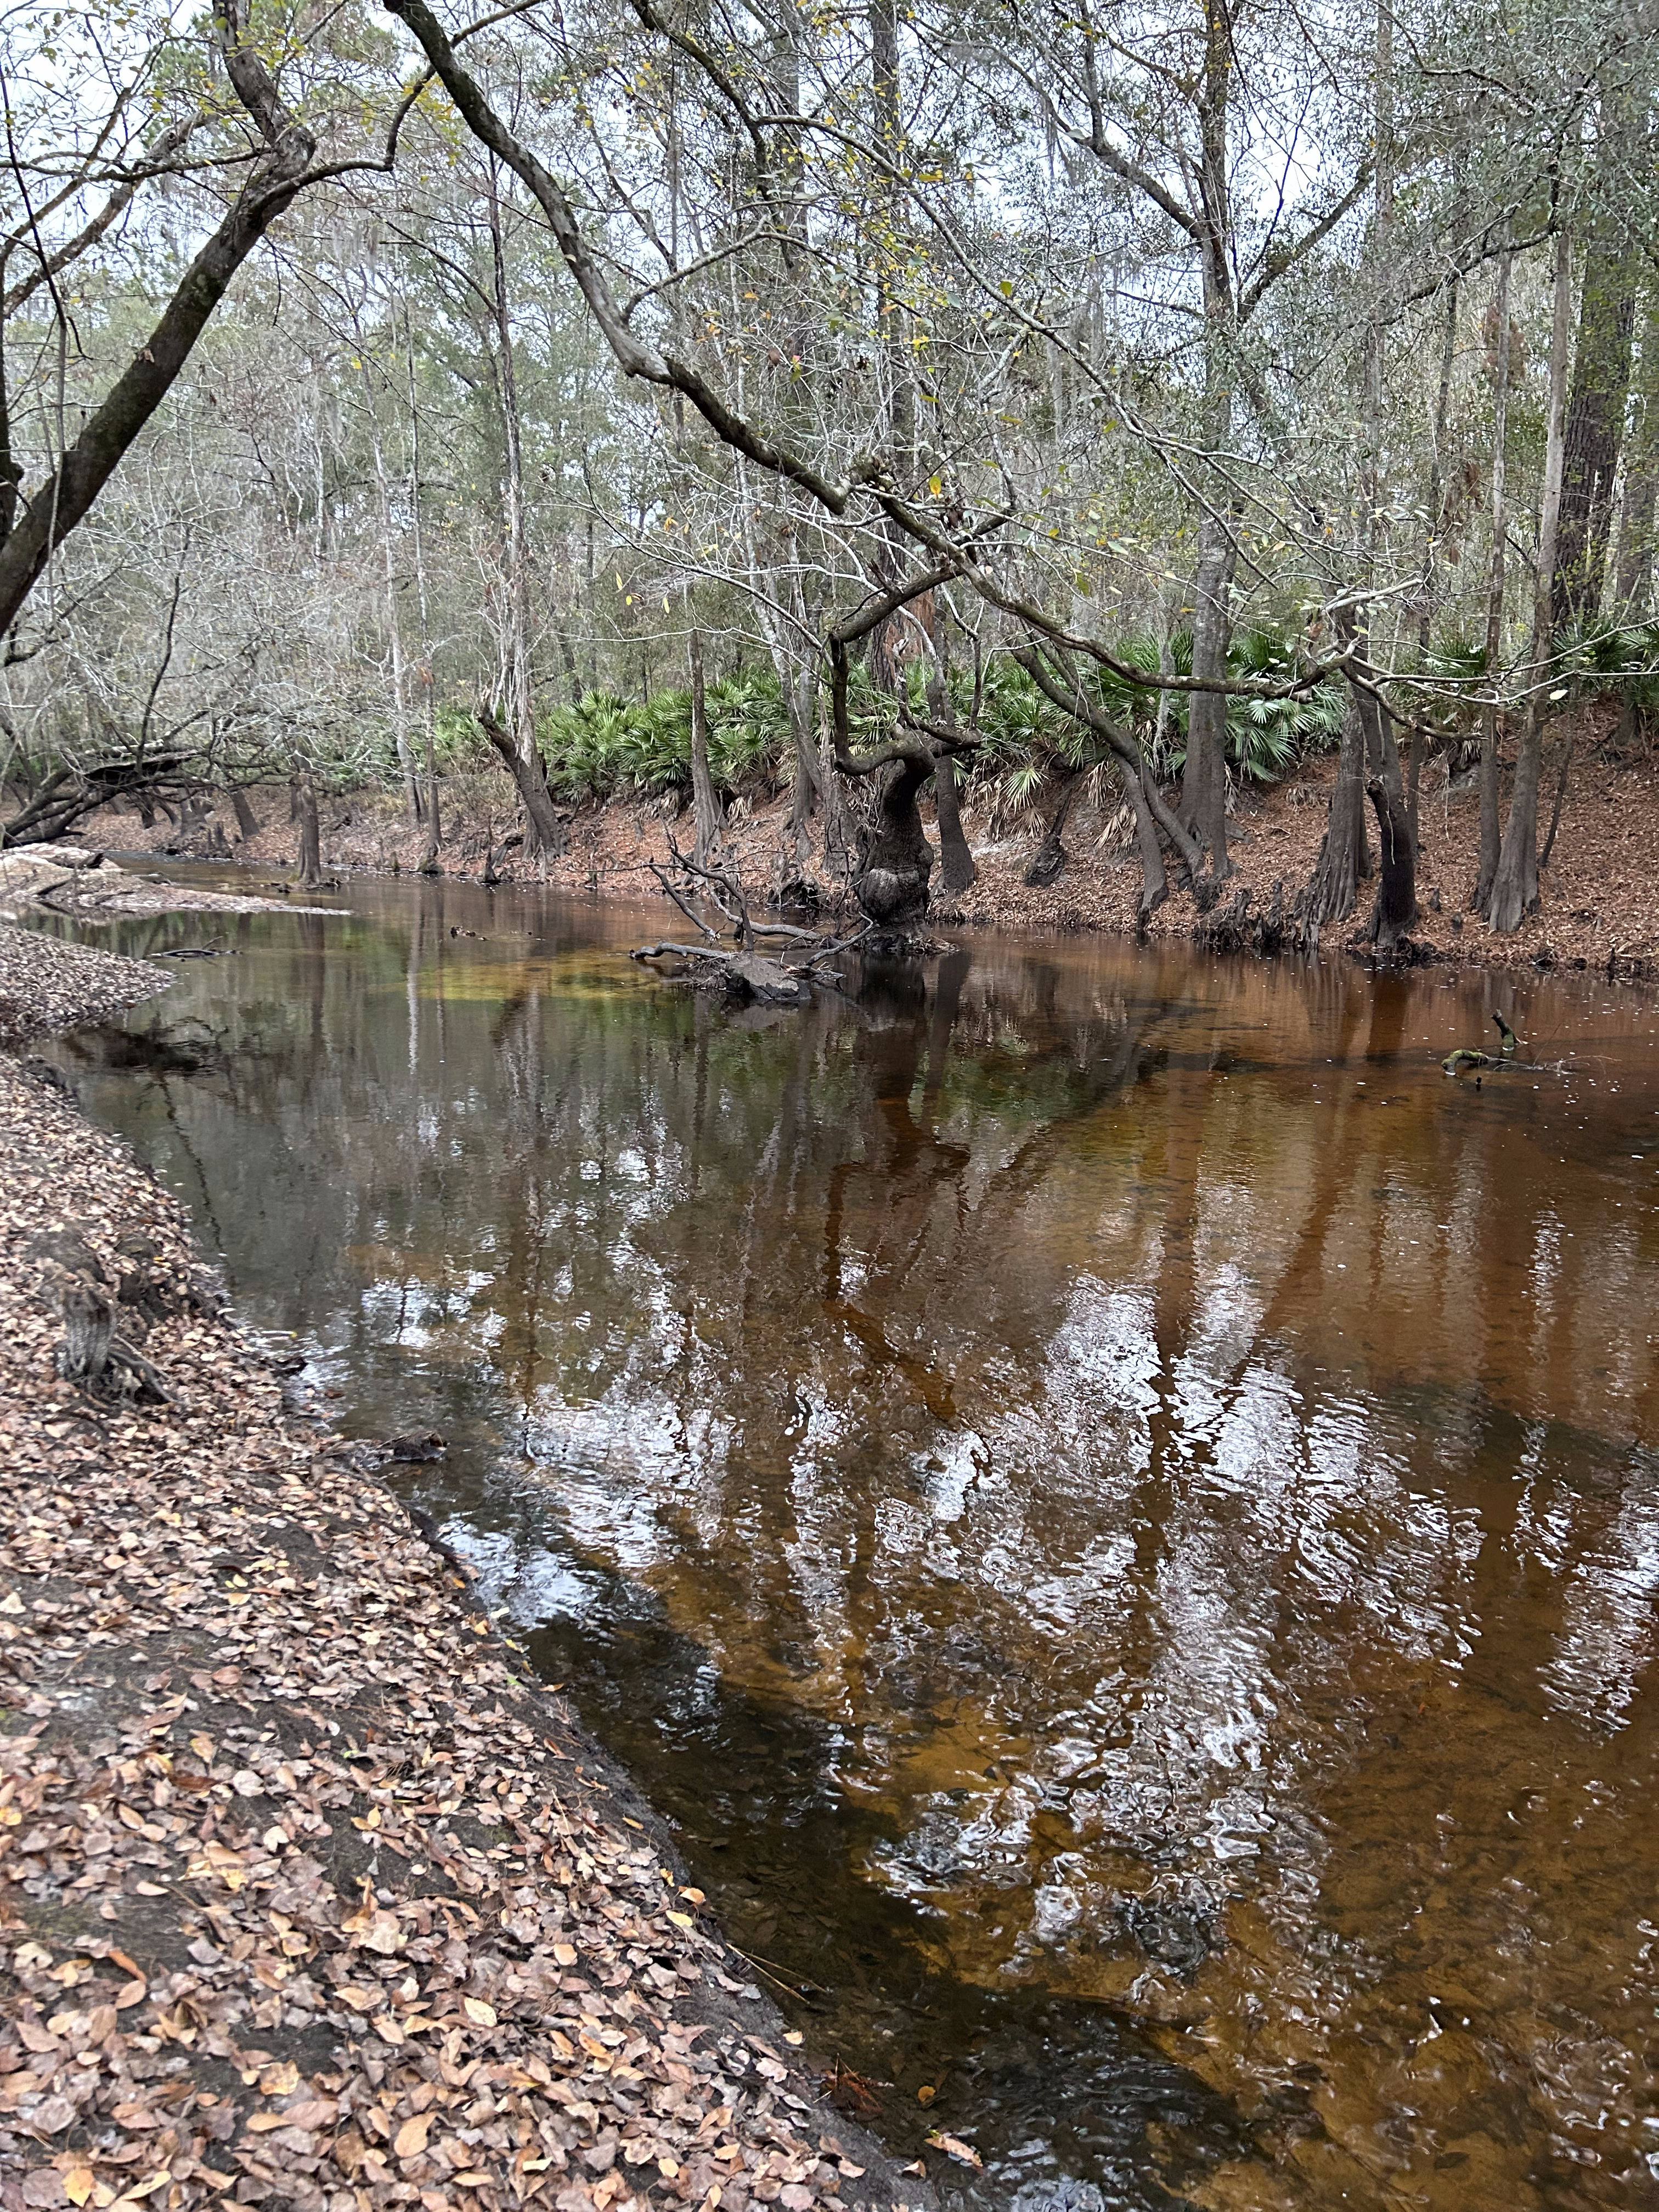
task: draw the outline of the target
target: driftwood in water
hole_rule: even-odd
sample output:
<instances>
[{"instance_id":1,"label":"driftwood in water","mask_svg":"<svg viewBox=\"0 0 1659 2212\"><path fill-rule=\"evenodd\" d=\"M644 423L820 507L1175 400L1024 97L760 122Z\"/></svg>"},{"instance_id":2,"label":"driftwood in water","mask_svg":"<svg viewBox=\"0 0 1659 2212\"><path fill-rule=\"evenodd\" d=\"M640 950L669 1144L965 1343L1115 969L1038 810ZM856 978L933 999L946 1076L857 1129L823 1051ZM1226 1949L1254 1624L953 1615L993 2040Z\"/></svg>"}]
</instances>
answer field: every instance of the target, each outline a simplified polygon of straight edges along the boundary
<instances>
[{"instance_id":1,"label":"driftwood in water","mask_svg":"<svg viewBox=\"0 0 1659 2212\"><path fill-rule=\"evenodd\" d=\"M702 938L699 944L670 940L635 948L631 957L640 962L672 957L718 975L730 995L768 1005L800 1006L807 1001L811 982L830 983L837 978L823 963L866 939L875 925L868 923L851 938L837 940L791 923L754 921L744 886L735 873L703 865L678 849L671 836L668 848L683 879L678 883L653 860L649 865L664 892ZM696 909L699 902L718 915L735 944L722 941L726 933ZM779 940L775 958L759 951L760 939ZM784 959L798 947L805 956Z\"/></svg>"},{"instance_id":2,"label":"driftwood in water","mask_svg":"<svg viewBox=\"0 0 1659 2212\"><path fill-rule=\"evenodd\" d=\"M634 949L630 957L641 962L672 956L693 963L704 963L718 972L730 995L773 1005L800 1005L807 995L801 975L753 951L737 949L728 951L708 945L664 942Z\"/></svg>"},{"instance_id":3,"label":"driftwood in water","mask_svg":"<svg viewBox=\"0 0 1659 2212\"><path fill-rule=\"evenodd\" d=\"M1516 1054L1523 1043L1502 1015L1494 1012L1491 1017L1500 1035L1500 1054L1495 1056L1474 1048L1461 1048L1448 1054L1442 1061L1443 1072L1454 1076L1466 1071L1502 1070L1532 1066L1532 1063L1517 1060Z\"/></svg>"}]
</instances>

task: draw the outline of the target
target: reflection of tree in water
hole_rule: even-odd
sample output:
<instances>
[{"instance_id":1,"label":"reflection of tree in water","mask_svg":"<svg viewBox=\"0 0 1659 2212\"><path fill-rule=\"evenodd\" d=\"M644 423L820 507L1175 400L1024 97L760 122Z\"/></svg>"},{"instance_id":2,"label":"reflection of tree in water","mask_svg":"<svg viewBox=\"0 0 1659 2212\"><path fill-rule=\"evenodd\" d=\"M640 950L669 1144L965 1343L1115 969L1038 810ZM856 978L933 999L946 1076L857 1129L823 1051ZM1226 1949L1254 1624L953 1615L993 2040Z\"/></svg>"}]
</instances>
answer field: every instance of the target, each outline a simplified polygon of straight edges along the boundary
<instances>
[{"instance_id":1,"label":"reflection of tree in water","mask_svg":"<svg viewBox=\"0 0 1659 2212\"><path fill-rule=\"evenodd\" d=\"M544 1464L537 1510L562 1518L577 1554L655 1592L663 1620L714 1656L730 1694L812 1717L858 1802L884 1808L886 1880L940 1910L939 1938L963 1971L1121 1996L1143 1972L1201 1993L1222 2079L1317 2066L1328 2125L1346 2143L1415 2104L1451 2142L1455 2119L1412 2075L1406 2027L1456 1973L1490 2023L1461 2075L1493 2105L1473 2132L1539 2141L1571 2101L1536 2054L1551 2004L1564 2081L1596 1985L1644 1986L1627 1929L1632 1869L1656 1871L1630 1781L1652 1747L1644 1642L1623 1583L1652 1538L1620 1455L1567 1424L1651 1419L1653 1362L1632 1321L1652 1291L1652 1225L1609 1220L1512 1104L1507 1122L1410 1069L1425 1051L1423 987L1342 971L1200 970L1178 956L1073 961L978 946L922 970L871 969L855 994L762 1026L732 1023L716 1003L642 986L575 930L481 946L447 933L479 917L454 889L350 942L287 925L188 985L258 1052L152 1086L196 1154L240 1279L344 1354L396 1425L505 1431ZM1528 1915L1562 1930L1545 1966L1516 1963ZM1482 2188L1513 2193L1521 2154L1483 2169ZM1439 2171L1395 2130L1384 2162ZM1592 1778L1613 1793L1589 1831L1578 1826Z\"/></svg>"}]
</instances>

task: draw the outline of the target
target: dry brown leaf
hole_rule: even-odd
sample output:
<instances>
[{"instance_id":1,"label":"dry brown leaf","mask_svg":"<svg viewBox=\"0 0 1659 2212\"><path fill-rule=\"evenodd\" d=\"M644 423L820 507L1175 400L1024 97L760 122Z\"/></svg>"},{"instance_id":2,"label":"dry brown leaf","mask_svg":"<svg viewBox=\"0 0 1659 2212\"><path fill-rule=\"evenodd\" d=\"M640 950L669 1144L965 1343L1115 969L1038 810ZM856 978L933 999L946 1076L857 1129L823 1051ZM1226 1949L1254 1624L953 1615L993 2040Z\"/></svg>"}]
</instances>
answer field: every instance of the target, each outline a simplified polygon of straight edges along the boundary
<instances>
[{"instance_id":1,"label":"dry brown leaf","mask_svg":"<svg viewBox=\"0 0 1659 2212\"><path fill-rule=\"evenodd\" d=\"M462 2008L468 2020L477 2026L493 2027L497 2024L497 2015L494 2007L485 2001L468 1996L462 1999Z\"/></svg>"},{"instance_id":2,"label":"dry brown leaf","mask_svg":"<svg viewBox=\"0 0 1659 2212\"><path fill-rule=\"evenodd\" d=\"M978 2170L982 2170L983 2161L980 2154L957 2136L936 2130L927 2136L927 2141L932 2147L944 2151L953 2159Z\"/></svg>"},{"instance_id":3,"label":"dry brown leaf","mask_svg":"<svg viewBox=\"0 0 1659 2212\"><path fill-rule=\"evenodd\" d=\"M424 2152L428 2132L435 2116L429 2111L411 2116L398 2129L393 2142L393 2152L399 2160L411 2160Z\"/></svg>"}]
</instances>

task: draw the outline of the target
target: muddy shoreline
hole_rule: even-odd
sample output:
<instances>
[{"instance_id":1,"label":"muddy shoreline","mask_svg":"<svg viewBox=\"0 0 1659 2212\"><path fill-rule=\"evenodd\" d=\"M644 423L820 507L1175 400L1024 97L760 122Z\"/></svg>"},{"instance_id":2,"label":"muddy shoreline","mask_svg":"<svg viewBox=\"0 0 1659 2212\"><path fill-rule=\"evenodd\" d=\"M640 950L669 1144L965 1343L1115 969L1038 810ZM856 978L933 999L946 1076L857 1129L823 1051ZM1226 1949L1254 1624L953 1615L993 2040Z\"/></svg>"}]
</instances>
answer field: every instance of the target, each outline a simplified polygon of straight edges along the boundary
<instances>
[{"instance_id":1,"label":"muddy shoreline","mask_svg":"<svg viewBox=\"0 0 1659 2212\"><path fill-rule=\"evenodd\" d=\"M397 2205L592 2208L933 2205L933 2188L828 2103L805 2051L712 1924L664 1823L478 1607L470 1586L376 1477L386 1454L336 1440L284 1404L278 1359L230 1316L181 1206L20 1046L164 990L165 969L0 927L0 1155L4 1155L1 1448L9 1479L0 1523L0 2205L32 2208L284 2203L313 2212ZM78 1382L58 1371L65 1339L96 1345L100 1327L116 1355Z\"/></svg>"}]
</instances>

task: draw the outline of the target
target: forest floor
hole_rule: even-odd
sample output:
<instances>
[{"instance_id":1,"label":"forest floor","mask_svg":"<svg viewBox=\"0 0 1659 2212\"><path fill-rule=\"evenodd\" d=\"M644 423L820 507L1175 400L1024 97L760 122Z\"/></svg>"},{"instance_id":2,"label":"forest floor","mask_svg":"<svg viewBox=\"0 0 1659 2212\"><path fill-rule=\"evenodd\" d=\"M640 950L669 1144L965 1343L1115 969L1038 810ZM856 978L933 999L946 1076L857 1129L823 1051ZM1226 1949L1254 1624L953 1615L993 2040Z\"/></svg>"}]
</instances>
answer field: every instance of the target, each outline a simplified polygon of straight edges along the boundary
<instances>
[{"instance_id":1,"label":"forest floor","mask_svg":"<svg viewBox=\"0 0 1659 2212\"><path fill-rule=\"evenodd\" d=\"M1540 908L1512 937L1495 938L1466 910L1478 860L1479 802L1472 776L1449 785L1443 758L1425 767L1420 798L1419 919L1413 939L1433 958L1464 965L1608 966L1637 978L1659 973L1659 750L1643 741L1620 750L1612 727L1581 728L1552 863L1542 877ZM967 893L937 902L939 925L1035 930L1134 932L1140 875L1132 834L1112 788L1101 805L1086 795L1073 809L1064 837L1067 865L1054 884L1033 890L1022 880L1043 834L1039 812L1005 823L969 804L964 817L979 875ZM1279 885L1287 907L1309 879L1317 856L1336 768L1334 757L1319 759L1277 785L1238 792L1230 826L1236 872L1224 899L1248 890L1254 914L1271 908ZM548 866L553 888L639 897L658 892L648 863L667 860L669 836L690 846L690 817L661 801L613 802L573 813L568 851ZM397 794L368 790L324 803L324 864L335 873L406 872L418 866L425 845ZM291 866L298 842L285 789L253 794L258 835L240 842L229 806L182 844L162 830L140 832L135 816L100 817L87 831L114 848L203 852L206 838L225 856L273 869ZM492 773L452 779L441 865L448 872L477 876L514 818L514 795L504 776ZM763 898L799 872L784 860L790 801L787 793L763 806L738 805L727 823L726 854ZM1188 937L1200 917L1189 893L1176 891L1152 919L1151 935ZM1374 885L1362 882L1356 915L1323 933L1328 945L1359 935L1370 909ZM1554 797L1554 762L1546 760L1540 840ZM510 854L501 866L503 882L525 877L525 866Z\"/></svg>"},{"instance_id":2,"label":"forest floor","mask_svg":"<svg viewBox=\"0 0 1659 2212\"><path fill-rule=\"evenodd\" d=\"M827 2107L783 2024L712 1927L659 1822L477 1608L464 1576L374 1476L386 1455L342 1443L286 1407L276 1356L229 1317L179 1205L120 1143L88 1124L45 1060L0 1055L0 2206L131 2212L282 2202L306 2212L501 2212L533 2203L570 2212L932 2204L930 2186ZM6 1042L112 1012L167 987L163 970L0 927L0 996ZM61 1371L67 1328L111 1359L80 1382Z\"/></svg>"}]
</instances>

